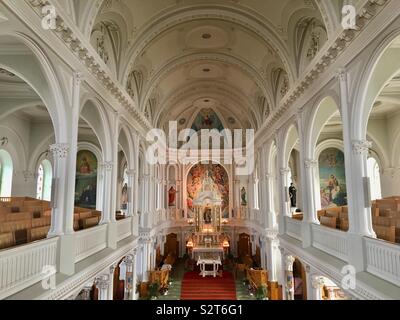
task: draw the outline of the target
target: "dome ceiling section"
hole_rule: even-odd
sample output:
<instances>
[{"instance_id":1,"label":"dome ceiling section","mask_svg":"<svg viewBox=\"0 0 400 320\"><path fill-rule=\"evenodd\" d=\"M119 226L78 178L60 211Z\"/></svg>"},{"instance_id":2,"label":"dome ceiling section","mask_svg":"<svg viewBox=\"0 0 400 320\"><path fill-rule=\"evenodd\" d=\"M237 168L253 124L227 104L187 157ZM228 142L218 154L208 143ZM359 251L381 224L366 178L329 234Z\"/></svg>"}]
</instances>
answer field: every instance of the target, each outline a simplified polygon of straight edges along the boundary
<instances>
[{"instance_id":1,"label":"dome ceiling section","mask_svg":"<svg viewBox=\"0 0 400 320\"><path fill-rule=\"evenodd\" d=\"M245 73L236 66L218 61L208 60L192 62L185 64L178 65L175 69L171 70L162 77L155 88L148 95L149 98L156 91L161 92L165 99L160 103L158 113L160 113L167 108L169 110L175 106L167 106L165 101L174 96L179 96L179 93L185 92L188 86L201 86L204 84L207 86L209 91L214 90L218 90L226 92L235 92L238 96L245 97L249 97L254 92L255 88L259 88L250 75ZM247 109L247 112L255 112L254 107L248 102L240 107Z\"/></svg>"},{"instance_id":2,"label":"dome ceiling section","mask_svg":"<svg viewBox=\"0 0 400 320\"><path fill-rule=\"evenodd\" d=\"M288 71L290 77L290 81L294 82L295 67L289 57L289 52L287 44L283 40L278 28L274 26L264 17L244 7L236 5L232 6L231 1L220 1L224 6L214 4L179 7L174 8L166 13L164 12L151 21L144 29L139 31L136 40L129 49L126 54L126 64L123 68L125 75L123 80L126 80L127 73L137 62L140 58L147 50L150 45L159 38L165 36L165 33L191 23L196 23L199 25L213 24L214 25L231 25L238 29L246 30L246 32L256 38L269 50L272 50ZM218 33L214 39L223 38L223 34ZM191 35L196 35L197 30L193 30ZM241 39L236 40L238 43Z\"/></svg>"},{"instance_id":3,"label":"dome ceiling section","mask_svg":"<svg viewBox=\"0 0 400 320\"><path fill-rule=\"evenodd\" d=\"M210 108L221 114L221 119L226 128L234 129L235 128L257 128L257 120L253 113L249 111L251 105L251 101L237 90L233 90L232 87L224 83L211 83L208 81L204 80L192 83L181 88L181 90L175 94L172 94L164 100L162 104L164 108L160 109L155 122L157 126L162 128L168 125L168 121L177 121L182 128L190 127L188 120L195 113L204 108Z\"/></svg>"},{"instance_id":4,"label":"dome ceiling section","mask_svg":"<svg viewBox=\"0 0 400 320\"><path fill-rule=\"evenodd\" d=\"M269 90L266 77L262 75L263 67L266 63L276 62L282 64L280 60L258 35L252 34L239 26L229 22L221 21L206 20L206 21L194 21L175 28L158 37L153 43L149 44L141 57L137 60L137 65L144 66L149 72L149 76L144 87L143 94L140 105L144 106L149 97L153 95L155 90L159 90L164 97L168 97L171 93L175 93L188 83L198 80L223 81L227 82L234 91L241 91L242 95L250 96L257 89L262 91L267 98L271 101L272 94ZM164 106L163 102L158 106Z\"/></svg>"}]
</instances>

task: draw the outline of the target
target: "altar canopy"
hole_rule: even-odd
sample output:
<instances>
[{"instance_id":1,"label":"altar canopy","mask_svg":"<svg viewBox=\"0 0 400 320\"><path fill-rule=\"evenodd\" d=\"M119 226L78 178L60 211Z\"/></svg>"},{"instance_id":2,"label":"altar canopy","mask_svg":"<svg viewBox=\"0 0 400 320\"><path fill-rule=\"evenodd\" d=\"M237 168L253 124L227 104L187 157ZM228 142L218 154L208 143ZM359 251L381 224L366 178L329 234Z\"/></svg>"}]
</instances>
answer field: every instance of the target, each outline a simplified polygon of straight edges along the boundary
<instances>
[{"instance_id":1,"label":"altar canopy","mask_svg":"<svg viewBox=\"0 0 400 320\"><path fill-rule=\"evenodd\" d=\"M210 275L215 276L218 271L219 261L224 258L224 246L223 248L224 237L222 233L222 210L223 200L217 186L211 176L213 171L208 168L205 173L201 182L201 188L193 200L194 224L194 231L192 235L191 244L193 244L192 252L192 257L197 260L201 268L203 276ZM205 265L213 265L212 273L205 272Z\"/></svg>"}]
</instances>

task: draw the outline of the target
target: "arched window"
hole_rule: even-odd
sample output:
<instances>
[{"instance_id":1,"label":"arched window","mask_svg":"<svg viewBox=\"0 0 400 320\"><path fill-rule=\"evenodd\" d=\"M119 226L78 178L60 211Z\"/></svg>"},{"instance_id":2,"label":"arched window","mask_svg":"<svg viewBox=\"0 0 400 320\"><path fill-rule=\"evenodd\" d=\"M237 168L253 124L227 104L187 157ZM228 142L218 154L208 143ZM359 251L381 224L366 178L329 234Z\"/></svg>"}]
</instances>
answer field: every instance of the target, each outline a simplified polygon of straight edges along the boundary
<instances>
[{"instance_id":1,"label":"arched window","mask_svg":"<svg viewBox=\"0 0 400 320\"><path fill-rule=\"evenodd\" d=\"M39 166L38 168L37 175L37 183L36 198L41 200L50 201L51 201L52 176L52 168L51 163L47 160L43 160Z\"/></svg>"},{"instance_id":2,"label":"arched window","mask_svg":"<svg viewBox=\"0 0 400 320\"><path fill-rule=\"evenodd\" d=\"M370 178L371 194L371 200L381 199L382 197L381 187L380 174L380 168L378 163L375 158L371 157L367 160L367 165L368 177Z\"/></svg>"},{"instance_id":3,"label":"arched window","mask_svg":"<svg viewBox=\"0 0 400 320\"><path fill-rule=\"evenodd\" d=\"M0 197L9 197L11 196L12 188L13 166L12 158L8 152L4 150L0 150Z\"/></svg>"},{"instance_id":4,"label":"arched window","mask_svg":"<svg viewBox=\"0 0 400 320\"><path fill-rule=\"evenodd\" d=\"M37 183L36 198L40 200L44 199L43 198L43 189L44 171L43 166L41 163L38 169L37 176Z\"/></svg>"}]
</instances>

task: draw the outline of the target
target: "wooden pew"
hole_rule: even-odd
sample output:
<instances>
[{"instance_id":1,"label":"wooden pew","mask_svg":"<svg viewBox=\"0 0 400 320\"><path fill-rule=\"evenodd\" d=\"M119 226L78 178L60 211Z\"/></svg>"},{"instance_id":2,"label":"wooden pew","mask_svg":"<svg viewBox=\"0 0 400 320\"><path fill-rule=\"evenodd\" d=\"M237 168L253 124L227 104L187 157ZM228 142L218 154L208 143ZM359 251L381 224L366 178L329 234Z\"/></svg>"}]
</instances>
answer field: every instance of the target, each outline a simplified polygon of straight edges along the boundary
<instances>
[{"instance_id":1,"label":"wooden pew","mask_svg":"<svg viewBox=\"0 0 400 320\"><path fill-rule=\"evenodd\" d=\"M337 220L339 220L335 217L333 217L321 216L320 221L321 225L331 228L336 229L337 227Z\"/></svg>"},{"instance_id":2,"label":"wooden pew","mask_svg":"<svg viewBox=\"0 0 400 320\"><path fill-rule=\"evenodd\" d=\"M50 228L50 226L44 226L42 227L32 228L30 231L30 241L34 241L41 240L46 238Z\"/></svg>"},{"instance_id":3,"label":"wooden pew","mask_svg":"<svg viewBox=\"0 0 400 320\"><path fill-rule=\"evenodd\" d=\"M81 219L81 225L82 229L85 229L93 227L98 225L99 221L98 217L91 217L89 218Z\"/></svg>"},{"instance_id":4,"label":"wooden pew","mask_svg":"<svg viewBox=\"0 0 400 320\"><path fill-rule=\"evenodd\" d=\"M394 243L396 239L396 227L394 226L386 226L374 225L373 228L376 234L377 234L377 238L391 242L393 242Z\"/></svg>"},{"instance_id":5,"label":"wooden pew","mask_svg":"<svg viewBox=\"0 0 400 320\"><path fill-rule=\"evenodd\" d=\"M9 233L0 234L0 249L3 249L11 247L14 245L14 240L13 233L9 232Z\"/></svg>"}]
</instances>

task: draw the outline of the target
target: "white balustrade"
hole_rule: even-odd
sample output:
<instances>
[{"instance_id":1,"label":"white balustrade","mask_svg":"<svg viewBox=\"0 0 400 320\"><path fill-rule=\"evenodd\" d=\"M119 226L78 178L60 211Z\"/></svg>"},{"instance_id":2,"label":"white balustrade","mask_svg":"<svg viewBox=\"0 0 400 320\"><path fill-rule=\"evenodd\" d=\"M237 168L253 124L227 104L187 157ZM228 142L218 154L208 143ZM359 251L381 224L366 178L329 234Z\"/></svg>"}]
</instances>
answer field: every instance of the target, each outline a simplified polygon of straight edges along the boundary
<instances>
[{"instance_id":1,"label":"white balustrade","mask_svg":"<svg viewBox=\"0 0 400 320\"><path fill-rule=\"evenodd\" d=\"M0 251L0 300L45 279L47 274L46 270L57 269L57 250L58 238L53 238L31 243L26 245Z\"/></svg>"},{"instance_id":2,"label":"white balustrade","mask_svg":"<svg viewBox=\"0 0 400 320\"><path fill-rule=\"evenodd\" d=\"M77 232L75 234L76 238L75 257L75 262L78 262L106 248L107 244L107 225L102 225Z\"/></svg>"},{"instance_id":3,"label":"white balustrade","mask_svg":"<svg viewBox=\"0 0 400 320\"><path fill-rule=\"evenodd\" d=\"M302 240L302 238L301 231L302 233L301 226L302 222L300 221L287 216L286 218L285 216L286 222L286 233L290 236L300 241Z\"/></svg>"},{"instance_id":4,"label":"white balustrade","mask_svg":"<svg viewBox=\"0 0 400 320\"><path fill-rule=\"evenodd\" d=\"M313 247L317 248L342 260L347 262L348 258L347 233L342 231L330 228L315 224L313 224L312 229Z\"/></svg>"},{"instance_id":5,"label":"white balustrade","mask_svg":"<svg viewBox=\"0 0 400 320\"><path fill-rule=\"evenodd\" d=\"M132 235L132 219L133 218L130 217L117 221L117 240L120 241Z\"/></svg>"},{"instance_id":6,"label":"white balustrade","mask_svg":"<svg viewBox=\"0 0 400 320\"><path fill-rule=\"evenodd\" d=\"M364 238L365 240L366 253L367 269L368 272L395 284L400 287L400 245L390 243L380 240L369 238Z\"/></svg>"}]
</instances>

